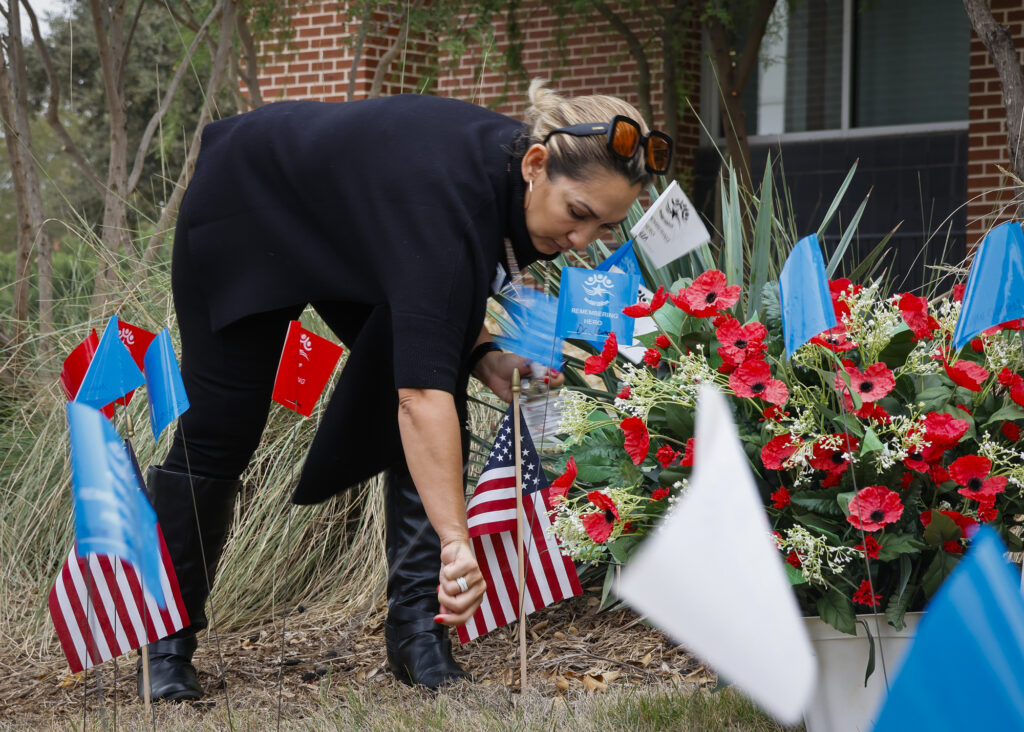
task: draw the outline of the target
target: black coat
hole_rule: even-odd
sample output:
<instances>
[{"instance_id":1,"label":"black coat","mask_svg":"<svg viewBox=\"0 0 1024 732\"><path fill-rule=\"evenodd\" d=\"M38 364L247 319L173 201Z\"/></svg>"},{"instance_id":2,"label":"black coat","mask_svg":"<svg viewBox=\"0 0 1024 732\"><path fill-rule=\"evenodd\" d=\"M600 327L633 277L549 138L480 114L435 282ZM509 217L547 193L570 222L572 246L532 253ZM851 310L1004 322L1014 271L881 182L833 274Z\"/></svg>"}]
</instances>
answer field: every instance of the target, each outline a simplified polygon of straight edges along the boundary
<instances>
[{"instance_id":1,"label":"black coat","mask_svg":"<svg viewBox=\"0 0 1024 732\"><path fill-rule=\"evenodd\" d=\"M514 148L523 123L464 102L425 96L406 95L349 103L279 102L207 126L194 175L182 205L179 226L186 226L189 254L210 304L210 323L215 331L247 315L300 304L324 302L349 313L339 334L351 351L311 448L293 501L314 503L389 466L400 453L397 418L397 388L435 388L454 393L464 415L466 373L463 366L483 323L487 296L508 237L520 258L520 266L537 257L526 231L523 207L523 181Z\"/></svg>"}]
</instances>

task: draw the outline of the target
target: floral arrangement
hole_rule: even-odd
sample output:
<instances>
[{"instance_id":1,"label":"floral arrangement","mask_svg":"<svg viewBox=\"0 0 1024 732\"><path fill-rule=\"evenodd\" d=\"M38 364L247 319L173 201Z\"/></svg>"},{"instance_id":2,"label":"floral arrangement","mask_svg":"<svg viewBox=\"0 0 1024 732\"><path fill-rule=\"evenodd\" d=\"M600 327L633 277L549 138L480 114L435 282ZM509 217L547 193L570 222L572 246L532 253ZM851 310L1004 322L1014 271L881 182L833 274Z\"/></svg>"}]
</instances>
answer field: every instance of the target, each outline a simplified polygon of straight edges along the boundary
<instances>
[{"instance_id":1,"label":"floral arrangement","mask_svg":"<svg viewBox=\"0 0 1024 732\"><path fill-rule=\"evenodd\" d=\"M731 314L742 293L719 270L708 270L623 311L631 317L653 317L659 329L644 337L647 352L639 366L618 359L614 334L585 364L586 374L613 375L620 391L602 400L599 390L570 390L563 409L566 455L552 488L554 530L566 551L579 561L622 563L687 488L693 455L693 413L700 383L712 383L726 394L773 527L780 553L803 610L848 633L855 632L855 613L883 609L890 624L901 629L906 611L921 609L958 562L976 524L992 524L1013 552L1023 548L1014 528L1024 522L1024 447L1019 424L1024 418L1024 352L1020 321L1007 323L984 332L959 354L949 347L962 304L963 286L954 287L953 296L931 301L909 293L883 295L878 283L862 286L841 278L829 284L838 326L817 336L785 360L777 292L766 286L760 316L744 324Z\"/></svg>"}]
</instances>

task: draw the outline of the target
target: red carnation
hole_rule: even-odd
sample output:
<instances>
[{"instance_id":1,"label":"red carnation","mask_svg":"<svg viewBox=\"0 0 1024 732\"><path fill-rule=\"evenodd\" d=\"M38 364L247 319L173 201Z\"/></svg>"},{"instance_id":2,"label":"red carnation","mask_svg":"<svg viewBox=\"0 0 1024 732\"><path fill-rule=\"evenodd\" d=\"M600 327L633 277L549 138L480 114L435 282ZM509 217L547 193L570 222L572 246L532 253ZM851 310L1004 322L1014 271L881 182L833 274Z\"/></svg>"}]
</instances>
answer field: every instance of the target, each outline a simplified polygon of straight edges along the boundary
<instances>
[{"instance_id":1,"label":"red carnation","mask_svg":"<svg viewBox=\"0 0 1024 732\"><path fill-rule=\"evenodd\" d=\"M625 419L619 424L625 435L624 448L635 465L640 465L645 459L649 450L649 435L647 427L641 418L633 416Z\"/></svg>"},{"instance_id":2,"label":"red carnation","mask_svg":"<svg viewBox=\"0 0 1024 732\"><path fill-rule=\"evenodd\" d=\"M895 380L892 372L884 362L878 362L867 367L863 372L854 366L845 365L844 368L849 377L850 387L841 373L837 373L835 377L835 387L841 394L847 410L854 411L853 402L850 392L850 388L859 395L863 403L870 403L882 398L889 394L895 386Z\"/></svg>"},{"instance_id":3,"label":"red carnation","mask_svg":"<svg viewBox=\"0 0 1024 732\"><path fill-rule=\"evenodd\" d=\"M928 474L936 485L941 485L951 480L948 470L939 463L934 463L929 466Z\"/></svg>"},{"instance_id":4,"label":"red carnation","mask_svg":"<svg viewBox=\"0 0 1024 732\"><path fill-rule=\"evenodd\" d=\"M960 360L951 365L947 361L944 365L946 373L954 383L971 391L980 392L982 387L982 383L987 379L989 372L981 366L973 362Z\"/></svg>"},{"instance_id":5,"label":"red carnation","mask_svg":"<svg viewBox=\"0 0 1024 732\"><path fill-rule=\"evenodd\" d=\"M672 345L667 335L663 334L659 334L655 340L655 345L659 348L663 350L667 349Z\"/></svg>"},{"instance_id":6,"label":"red carnation","mask_svg":"<svg viewBox=\"0 0 1024 732\"><path fill-rule=\"evenodd\" d=\"M1004 491L1008 479L1004 476L998 476L988 477L992 467L992 461L984 456L968 455L959 458L949 465L949 475L958 485L963 486L957 491L963 496L977 500L987 500Z\"/></svg>"},{"instance_id":7,"label":"red carnation","mask_svg":"<svg viewBox=\"0 0 1024 732\"><path fill-rule=\"evenodd\" d=\"M850 513L846 520L856 528L866 531L874 531L897 521L901 516L904 508L898 493L881 486L868 486L857 493L849 503Z\"/></svg>"},{"instance_id":8,"label":"red carnation","mask_svg":"<svg viewBox=\"0 0 1024 732\"><path fill-rule=\"evenodd\" d=\"M785 508L787 506L791 504L791 497L788 489L783 485L779 490L770 494L770 498L772 499L774 508L779 509Z\"/></svg>"},{"instance_id":9,"label":"red carnation","mask_svg":"<svg viewBox=\"0 0 1024 732\"><path fill-rule=\"evenodd\" d=\"M675 305L694 317L708 317L716 315L720 310L731 308L738 301L740 293L740 285L727 285L725 274L717 270L707 270L697 277L689 287L670 297Z\"/></svg>"},{"instance_id":10,"label":"red carnation","mask_svg":"<svg viewBox=\"0 0 1024 732\"><path fill-rule=\"evenodd\" d=\"M928 314L928 302L926 298L913 295L905 292L900 298L899 307L902 317L912 331L914 340L920 340L931 338L933 332L941 326L933 317Z\"/></svg>"},{"instance_id":11,"label":"red carnation","mask_svg":"<svg viewBox=\"0 0 1024 732\"><path fill-rule=\"evenodd\" d=\"M977 522L972 518L955 511L944 510L939 512L954 521L961 531L963 537L969 537L969 531L974 527L977 526ZM949 553L960 554L963 552L963 546L959 539L944 542L943 549ZM932 520L932 510L923 511L920 516L923 527L927 528Z\"/></svg>"},{"instance_id":12,"label":"red carnation","mask_svg":"<svg viewBox=\"0 0 1024 732\"><path fill-rule=\"evenodd\" d=\"M1024 380L1021 376L1010 371L1008 367L1004 367L998 376L999 383L1003 386L1008 389L1011 399L1019 405L1024 406Z\"/></svg>"},{"instance_id":13,"label":"red carnation","mask_svg":"<svg viewBox=\"0 0 1024 732\"><path fill-rule=\"evenodd\" d=\"M802 565L802 561L800 560L799 556L795 550L789 553L786 558L786 562L795 568L799 569Z\"/></svg>"},{"instance_id":14,"label":"red carnation","mask_svg":"<svg viewBox=\"0 0 1024 732\"><path fill-rule=\"evenodd\" d=\"M854 548L863 551L869 559L878 559L881 546L871 534L866 534L864 543L855 545Z\"/></svg>"},{"instance_id":15,"label":"red carnation","mask_svg":"<svg viewBox=\"0 0 1024 732\"><path fill-rule=\"evenodd\" d=\"M784 463L800 448L800 441L790 435L780 435L773 438L762 447L761 454L762 463L766 469L779 470L784 469Z\"/></svg>"},{"instance_id":16,"label":"red carnation","mask_svg":"<svg viewBox=\"0 0 1024 732\"><path fill-rule=\"evenodd\" d=\"M686 443L680 465L684 467L693 467L695 449L695 442L694 438L689 438Z\"/></svg>"},{"instance_id":17,"label":"red carnation","mask_svg":"<svg viewBox=\"0 0 1024 732\"><path fill-rule=\"evenodd\" d=\"M617 508L611 498L598 491L592 491L587 494L588 499L600 510L582 516L581 521L589 537L596 543L600 544L605 542L610 537L615 523L619 517Z\"/></svg>"},{"instance_id":18,"label":"red carnation","mask_svg":"<svg viewBox=\"0 0 1024 732\"><path fill-rule=\"evenodd\" d=\"M946 413L930 412L923 418L908 433L908 437L924 431L924 440L930 444L916 452L910 453L904 461L905 466L919 472L929 472L930 464L940 459L945 451L957 445L969 428L969 423L965 420L956 418Z\"/></svg>"},{"instance_id":19,"label":"red carnation","mask_svg":"<svg viewBox=\"0 0 1024 732\"><path fill-rule=\"evenodd\" d=\"M962 303L966 286L966 284L956 284L952 286L953 297L954 302L960 302Z\"/></svg>"},{"instance_id":20,"label":"red carnation","mask_svg":"<svg viewBox=\"0 0 1024 732\"><path fill-rule=\"evenodd\" d=\"M852 599L854 603L871 607L879 607L882 596L879 594L872 595L870 582L866 579L864 579Z\"/></svg>"},{"instance_id":21,"label":"red carnation","mask_svg":"<svg viewBox=\"0 0 1024 732\"><path fill-rule=\"evenodd\" d=\"M995 508L995 499L989 500L980 500L977 509L977 517L980 522L987 523L995 520L998 516L998 512Z\"/></svg>"},{"instance_id":22,"label":"red carnation","mask_svg":"<svg viewBox=\"0 0 1024 732\"><path fill-rule=\"evenodd\" d=\"M588 357L585 361L585 374L595 374L603 372L614 360L618 352L617 338L615 332L611 331L607 337L603 346L602 353Z\"/></svg>"},{"instance_id":23,"label":"red carnation","mask_svg":"<svg viewBox=\"0 0 1024 732\"><path fill-rule=\"evenodd\" d=\"M841 323L835 327L827 330L810 339L810 343L824 347L834 352L843 352L851 350L856 347L856 343L850 339L845 325Z\"/></svg>"},{"instance_id":24,"label":"red carnation","mask_svg":"<svg viewBox=\"0 0 1024 732\"><path fill-rule=\"evenodd\" d=\"M650 500L654 502L660 501L666 498L670 493L669 488L663 487L659 487L652 492Z\"/></svg>"},{"instance_id":25,"label":"red carnation","mask_svg":"<svg viewBox=\"0 0 1024 732\"><path fill-rule=\"evenodd\" d=\"M678 453L673 448L668 445L662 445L656 453L656 458L662 468L667 468L676 457Z\"/></svg>"},{"instance_id":26,"label":"red carnation","mask_svg":"<svg viewBox=\"0 0 1024 732\"><path fill-rule=\"evenodd\" d=\"M841 278L829 282L830 295L837 320L839 323L843 323L843 317L850 314L849 306L846 300L847 297L858 294L863 288L859 285L853 285L848 278Z\"/></svg>"},{"instance_id":27,"label":"red carnation","mask_svg":"<svg viewBox=\"0 0 1024 732\"><path fill-rule=\"evenodd\" d=\"M1006 439L1012 442L1020 441L1021 434L1021 430L1014 422L1008 421L1004 421L1001 427L1001 432Z\"/></svg>"},{"instance_id":28,"label":"red carnation","mask_svg":"<svg viewBox=\"0 0 1024 732\"><path fill-rule=\"evenodd\" d=\"M631 387L627 385L623 387L621 391L617 395L618 399L628 400L631 395Z\"/></svg>"},{"instance_id":29,"label":"red carnation","mask_svg":"<svg viewBox=\"0 0 1024 732\"><path fill-rule=\"evenodd\" d=\"M635 318L649 316L662 307L668 298L668 293L665 292L664 286L660 286L655 294L653 295L650 303L641 302L625 307L622 312L627 316Z\"/></svg>"},{"instance_id":30,"label":"red carnation","mask_svg":"<svg viewBox=\"0 0 1024 732\"><path fill-rule=\"evenodd\" d=\"M661 354L656 348L647 348L642 359L646 364L652 368L657 368L661 360Z\"/></svg>"},{"instance_id":31,"label":"red carnation","mask_svg":"<svg viewBox=\"0 0 1024 732\"><path fill-rule=\"evenodd\" d=\"M553 481L548 488L548 493L549 499L553 502L560 501L566 497L570 488L574 483L576 479L578 471L574 457L570 457L567 463L565 472Z\"/></svg>"},{"instance_id":32,"label":"red carnation","mask_svg":"<svg viewBox=\"0 0 1024 732\"><path fill-rule=\"evenodd\" d=\"M717 350L720 357L731 366L735 367L749 360L761 358L766 347L763 342L767 335L767 329L760 322L753 322L744 326L740 324L738 320L730 317L716 329L716 336L722 345Z\"/></svg>"},{"instance_id":33,"label":"red carnation","mask_svg":"<svg viewBox=\"0 0 1024 732\"><path fill-rule=\"evenodd\" d=\"M729 384L736 396L747 398L760 398L777 405L785 403L788 398L788 389L782 381L770 378L770 368L766 362L761 360L744 362L729 377Z\"/></svg>"},{"instance_id":34,"label":"red carnation","mask_svg":"<svg viewBox=\"0 0 1024 732\"><path fill-rule=\"evenodd\" d=\"M861 408L853 411L852 413L859 418L872 420L878 424L889 424L892 420L891 416L884 408L873 402L863 403Z\"/></svg>"}]
</instances>

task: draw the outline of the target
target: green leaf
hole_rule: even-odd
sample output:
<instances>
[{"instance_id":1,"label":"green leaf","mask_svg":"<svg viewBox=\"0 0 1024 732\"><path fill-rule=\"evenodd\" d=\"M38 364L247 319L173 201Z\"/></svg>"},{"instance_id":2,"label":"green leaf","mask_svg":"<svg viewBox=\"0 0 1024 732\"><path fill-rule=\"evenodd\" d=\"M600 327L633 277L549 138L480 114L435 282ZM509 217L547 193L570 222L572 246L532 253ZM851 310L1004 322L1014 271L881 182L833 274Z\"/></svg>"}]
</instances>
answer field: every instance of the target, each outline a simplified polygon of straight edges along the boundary
<instances>
[{"instance_id":1,"label":"green leaf","mask_svg":"<svg viewBox=\"0 0 1024 732\"><path fill-rule=\"evenodd\" d=\"M860 453L861 456L874 452L884 450L884 446L871 427L867 427L864 431Z\"/></svg>"},{"instance_id":2,"label":"green leaf","mask_svg":"<svg viewBox=\"0 0 1024 732\"><path fill-rule=\"evenodd\" d=\"M817 601L817 610L822 620L840 632L855 635L856 631L856 621L854 608L851 600L835 587L830 587L826 593Z\"/></svg>"},{"instance_id":3,"label":"green leaf","mask_svg":"<svg viewBox=\"0 0 1024 732\"><path fill-rule=\"evenodd\" d=\"M856 232L859 221L863 214L868 202L868 196L866 196L859 206L854 215L848 223L846 228L827 266L827 274L831 278L848 247L853 237Z\"/></svg>"},{"instance_id":4,"label":"green leaf","mask_svg":"<svg viewBox=\"0 0 1024 732\"><path fill-rule=\"evenodd\" d=\"M768 278L768 272L771 250L771 226L773 206L773 196L772 187L773 181L771 155L769 151L762 182L760 198L753 237L751 272L749 287L748 319L758 319L761 308L762 289Z\"/></svg>"},{"instance_id":5,"label":"green leaf","mask_svg":"<svg viewBox=\"0 0 1024 732\"><path fill-rule=\"evenodd\" d=\"M794 520L798 523L810 529L812 529L830 541L833 545L837 546L843 544L839 537L840 533L849 527L844 521L834 521L817 514L794 512Z\"/></svg>"},{"instance_id":6,"label":"green leaf","mask_svg":"<svg viewBox=\"0 0 1024 732\"><path fill-rule=\"evenodd\" d=\"M994 422L1001 421L1014 421L1020 419L1024 419L1024 409L1014 403L1010 403L993 413L984 424L984 427Z\"/></svg>"},{"instance_id":7,"label":"green leaf","mask_svg":"<svg viewBox=\"0 0 1024 732\"><path fill-rule=\"evenodd\" d=\"M853 499L857 492L855 491L849 491L837 494L836 499L845 516L849 517L850 513L849 504Z\"/></svg>"},{"instance_id":8,"label":"green leaf","mask_svg":"<svg viewBox=\"0 0 1024 732\"><path fill-rule=\"evenodd\" d=\"M918 553L926 548L926 544L922 543L912 534L886 534L880 542L879 561L890 561L902 555Z\"/></svg>"},{"instance_id":9,"label":"green leaf","mask_svg":"<svg viewBox=\"0 0 1024 732\"><path fill-rule=\"evenodd\" d=\"M612 590L618 565L610 563L607 565L605 578L603 584L601 601L599 609L603 609L616 600Z\"/></svg>"},{"instance_id":10,"label":"green leaf","mask_svg":"<svg viewBox=\"0 0 1024 732\"><path fill-rule=\"evenodd\" d=\"M923 537L927 545L935 547L940 547L949 541L959 540L963 536L962 529L949 517L937 510L932 510L930 523L923 532Z\"/></svg>"},{"instance_id":11,"label":"green leaf","mask_svg":"<svg viewBox=\"0 0 1024 732\"><path fill-rule=\"evenodd\" d=\"M941 400L945 401L950 398L952 391L949 387L940 385L922 390L915 395L917 400L925 402Z\"/></svg>"},{"instance_id":12,"label":"green leaf","mask_svg":"<svg viewBox=\"0 0 1024 732\"><path fill-rule=\"evenodd\" d=\"M689 476L684 471L670 468L661 471L658 477L658 485L670 487L678 481L681 481Z\"/></svg>"},{"instance_id":13,"label":"green leaf","mask_svg":"<svg viewBox=\"0 0 1024 732\"><path fill-rule=\"evenodd\" d=\"M864 628L869 644L869 653L864 682L865 689L867 687L867 683L875 668L875 643L868 624L864 619L857 622L859 622Z\"/></svg>"},{"instance_id":14,"label":"green leaf","mask_svg":"<svg viewBox=\"0 0 1024 732\"><path fill-rule=\"evenodd\" d=\"M909 556L902 554L899 558L900 574L897 590L891 596L885 612L887 620L896 630L903 630L906 626L904 618L911 599L916 591L916 587L907 587L913 568L913 564Z\"/></svg>"},{"instance_id":15,"label":"green leaf","mask_svg":"<svg viewBox=\"0 0 1024 732\"><path fill-rule=\"evenodd\" d=\"M801 491L792 493L791 498L792 503L816 513L837 517L844 516L842 509L837 501L837 494L835 490L827 489L825 490Z\"/></svg>"},{"instance_id":16,"label":"green leaf","mask_svg":"<svg viewBox=\"0 0 1024 732\"><path fill-rule=\"evenodd\" d=\"M922 586L926 599L930 599L959 562L959 555L955 555L940 549L922 577Z\"/></svg>"},{"instance_id":17,"label":"green leaf","mask_svg":"<svg viewBox=\"0 0 1024 732\"><path fill-rule=\"evenodd\" d=\"M692 408L683 406L678 404L668 404L664 408L666 426L671 432L674 437L681 438L685 435L691 435L694 431L694 411Z\"/></svg>"},{"instance_id":18,"label":"green leaf","mask_svg":"<svg viewBox=\"0 0 1024 732\"><path fill-rule=\"evenodd\" d=\"M640 541L640 537L635 535L623 536L607 544L609 551L617 563L621 564L625 564L630 557Z\"/></svg>"},{"instance_id":19,"label":"green leaf","mask_svg":"<svg viewBox=\"0 0 1024 732\"><path fill-rule=\"evenodd\" d=\"M823 219L817 233L819 240L824 240L824 233L836 212L846 191L850 184L857 168L856 160L848 172L846 177L840 186ZM834 268L827 271L830 277L834 271Z\"/></svg>"},{"instance_id":20,"label":"green leaf","mask_svg":"<svg viewBox=\"0 0 1024 732\"><path fill-rule=\"evenodd\" d=\"M791 586L794 586L806 583L806 579L800 570L787 562L785 562L784 567Z\"/></svg>"}]
</instances>

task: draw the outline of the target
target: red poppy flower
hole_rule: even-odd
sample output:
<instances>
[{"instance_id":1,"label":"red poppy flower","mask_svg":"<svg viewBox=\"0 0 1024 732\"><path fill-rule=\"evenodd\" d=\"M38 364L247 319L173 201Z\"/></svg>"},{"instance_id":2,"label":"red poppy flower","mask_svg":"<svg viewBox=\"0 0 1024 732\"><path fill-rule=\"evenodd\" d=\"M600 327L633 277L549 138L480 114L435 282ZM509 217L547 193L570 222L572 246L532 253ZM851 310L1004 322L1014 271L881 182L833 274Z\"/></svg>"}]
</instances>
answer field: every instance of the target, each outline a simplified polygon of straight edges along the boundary
<instances>
[{"instance_id":1,"label":"red poppy flower","mask_svg":"<svg viewBox=\"0 0 1024 732\"><path fill-rule=\"evenodd\" d=\"M941 485L951 480L948 470L939 463L934 463L929 466L928 473L933 482L937 485Z\"/></svg>"},{"instance_id":2,"label":"red poppy flower","mask_svg":"<svg viewBox=\"0 0 1024 732\"><path fill-rule=\"evenodd\" d=\"M633 416L625 419L619 424L625 435L624 447L635 465L640 465L647 456L649 449L649 435L647 427L641 418Z\"/></svg>"},{"instance_id":3,"label":"red poppy flower","mask_svg":"<svg viewBox=\"0 0 1024 732\"><path fill-rule=\"evenodd\" d=\"M999 383L1007 389L1012 400L1019 405L1024 406L1024 378L1019 375L1012 372L1005 366L998 376Z\"/></svg>"},{"instance_id":4,"label":"red poppy flower","mask_svg":"<svg viewBox=\"0 0 1024 732\"><path fill-rule=\"evenodd\" d=\"M984 351L984 344L981 338L975 337L970 342L970 346L973 351L980 353Z\"/></svg>"},{"instance_id":5,"label":"red poppy flower","mask_svg":"<svg viewBox=\"0 0 1024 732\"><path fill-rule=\"evenodd\" d=\"M779 422L785 416L790 416L790 411L783 411L783 409L777 405L770 404L762 410L762 417L760 421L764 421L769 420Z\"/></svg>"},{"instance_id":6,"label":"red poppy flower","mask_svg":"<svg viewBox=\"0 0 1024 732\"><path fill-rule=\"evenodd\" d=\"M766 348L763 342L768 333L764 325L755 321L744 326L740 324L738 320L730 317L716 329L716 336L722 345L717 350L719 356L733 367L737 366L748 360L761 358Z\"/></svg>"},{"instance_id":7,"label":"red poppy flower","mask_svg":"<svg viewBox=\"0 0 1024 732\"><path fill-rule=\"evenodd\" d=\"M600 510L582 516L581 521L589 537L596 543L600 544L606 542L612 532L615 523L619 518L617 508L611 498L598 491L592 491L587 494L588 499Z\"/></svg>"},{"instance_id":8,"label":"red poppy flower","mask_svg":"<svg viewBox=\"0 0 1024 732\"><path fill-rule=\"evenodd\" d=\"M880 545L871 534L866 534L864 543L854 545L855 549L863 551L869 559L877 559L879 556Z\"/></svg>"},{"instance_id":9,"label":"red poppy flower","mask_svg":"<svg viewBox=\"0 0 1024 732\"><path fill-rule=\"evenodd\" d=\"M854 603L871 607L879 607L882 596L878 594L871 595L871 585L867 579L864 579L852 598Z\"/></svg>"},{"instance_id":10,"label":"red poppy flower","mask_svg":"<svg viewBox=\"0 0 1024 732\"><path fill-rule=\"evenodd\" d=\"M717 270L707 270L697 277L689 287L670 297L675 305L694 317L708 317L716 315L720 311L732 307L738 301L740 293L740 285L727 285L725 274Z\"/></svg>"},{"instance_id":11,"label":"red poppy flower","mask_svg":"<svg viewBox=\"0 0 1024 732\"><path fill-rule=\"evenodd\" d=\"M661 354L656 348L647 348L644 354L643 359L646 364L652 368L657 368L661 360Z\"/></svg>"},{"instance_id":12,"label":"red poppy flower","mask_svg":"<svg viewBox=\"0 0 1024 732\"><path fill-rule=\"evenodd\" d=\"M980 392L983 383L990 373L980 365L970 361L966 361L960 360L951 365L947 361L944 365L946 373L954 383L971 391Z\"/></svg>"},{"instance_id":13,"label":"red poppy flower","mask_svg":"<svg viewBox=\"0 0 1024 732\"><path fill-rule=\"evenodd\" d=\"M963 538L968 537L972 527L977 526L977 521L956 511L943 510L938 512L954 521L961 530ZM960 539L946 541L943 546L944 550L950 553L959 554L963 553L963 546ZM927 510L921 513L921 521L923 526L927 529L932 519L932 510Z\"/></svg>"},{"instance_id":14,"label":"red poppy flower","mask_svg":"<svg viewBox=\"0 0 1024 732\"><path fill-rule=\"evenodd\" d=\"M625 307L622 312L629 317L637 318L642 317L649 316L662 307L668 298L668 293L665 292L664 286L660 286L657 292L652 296L651 303L641 302Z\"/></svg>"},{"instance_id":15,"label":"red poppy flower","mask_svg":"<svg viewBox=\"0 0 1024 732\"><path fill-rule=\"evenodd\" d=\"M623 387L621 391L617 395L618 399L628 400L631 395L631 387L627 385Z\"/></svg>"},{"instance_id":16,"label":"red poppy flower","mask_svg":"<svg viewBox=\"0 0 1024 732\"><path fill-rule=\"evenodd\" d=\"M928 314L928 302L926 298L913 295L905 292L901 297L898 306L904 320L913 332L913 340L931 339L933 332L940 327L938 321Z\"/></svg>"},{"instance_id":17,"label":"red poppy flower","mask_svg":"<svg viewBox=\"0 0 1024 732\"><path fill-rule=\"evenodd\" d=\"M786 558L786 562L792 566L798 569L802 566L802 562L799 557L799 556L795 550L790 552Z\"/></svg>"},{"instance_id":18,"label":"red poppy flower","mask_svg":"<svg viewBox=\"0 0 1024 732\"><path fill-rule=\"evenodd\" d=\"M877 404L872 402L868 402L863 404L861 408L851 412L859 418L872 420L878 424L890 424L892 420L891 416L884 408Z\"/></svg>"},{"instance_id":19,"label":"red poppy flower","mask_svg":"<svg viewBox=\"0 0 1024 732\"><path fill-rule=\"evenodd\" d=\"M859 285L853 285L848 278L841 278L829 282L830 295L837 320L839 323L843 323L843 317L850 314L849 306L846 300L849 297L858 294L863 288Z\"/></svg>"},{"instance_id":20,"label":"red poppy flower","mask_svg":"<svg viewBox=\"0 0 1024 732\"><path fill-rule=\"evenodd\" d=\"M824 347L834 352L843 352L851 350L856 347L856 343L850 339L845 325L841 323L835 327L827 330L810 339L810 343Z\"/></svg>"},{"instance_id":21,"label":"red poppy flower","mask_svg":"<svg viewBox=\"0 0 1024 732\"><path fill-rule=\"evenodd\" d=\"M570 457L566 465L566 471L553 481L552 481L548 489L548 493L549 499L553 502L562 501L567 495L569 490L574 483L576 479L578 472L577 466L574 457Z\"/></svg>"},{"instance_id":22,"label":"red poppy flower","mask_svg":"<svg viewBox=\"0 0 1024 732\"><path fill-rule=\"evenodd\" d=\"M820 438L814 444L812 454L809 460L810 465L816 469L825 471L835 476L833 480L843 473L849 466L849 461L843 456L848 453L855 454L859 448L859 440L855 436L844 433L838 433L833 435L827 435ZM826 446L827 443L838 444L835 448Z\"/></svg>"},{"instance_id":23,"label":"red poppy flower","mask_svg":"<svg viewBox=\"0 0 1024 732\"><path fill-rule=\"evenodd\" d=\"M777 470L784 470L784 463L800 448L801 442L790 435L780 435L773 438L761 448L762 463L766 469Z\"/></svg>"},{"instance_id":24,"label":"red poppy flower","mask_svg":"<svg viewBox=\"0 0 1024 732\"><path fill-rule=\"evenodd\" d=\"M760 398L777 405L785 403L788 398L788 389L782 381L770 378L770 368L766 362L761 360L744 362L729 377L730 387L737 396L747 398Z\"/></svg>"},{"instance_id":25,"label":"red poppy flower","mask_svg":"<svg viewBox=\"0 0 1024 732\"><path fill-rule=\"evenodd\" d=\"M904 507L898 493L881 486L868 486L857 493L849 503L850 512L847 521L856 528L866 531L874 531L899 520L902 514Z\"/></svg>"},{"instance_id":26,"label":"red poppy flower","mask_svg":"<svg viewBox=\"0 0 1024 732\"><path fill-rule=\"evenodd\" d=\"M616 333L613 331L609 333L606 339L601 353L587 358L584 363L585 369L585 374L595 374L603 372L614 360L618 352L618 347Z\"/></svg>"},{"instance_id":27,"label":"red poppy flower","mask_svg":"<svg viewBox=\"0 0 1024 732\"><path fill-rule=\"evenodd\" d=\"M980 522L987 523L995 520L998 516L998 512L995 508L995 499L990 500L980 500L977 509L977 517Z\"/></svg>"},{"instance_id":28,"label":"red poppy flower","mask_svg":"<svg viewBox=\"0 0 1024 732\"><path fill-rule=\"evenodd\" d=\"M662 468L667 468L676 457L678 453L673 448L668 445L662 445L656 453L656 458Z\"/></svg>"},{"instance_id":29,"label":"red poppy flower","mask_svg":"<svg viewBox=\"0 0 1024 732\"><path fill-rule=\"evenodd\" d=\"M1014 422L1008 421L1003 421L1001 428L1001 432L1006 439L1012 442L1020 441L1021 434L1021 430Z\"/></svg>"},{"instance_id":30,"label":"red poppy flower","mask_svg":"<svg viewBox=\"0 0 1024 732\"><path fill-rule=\"evenodd\" d=\"M689 438L686 443L680 465L684 467L691 467L693 466L695 451L695 442L694 438Z\"/></svg>"},{"instance_id":31,"label":"red poppy flower","mask_svg":"<svg viewBox=\"0 0 1024 732\"><path fill-rule=\"evenodd\" d=\"M773 502L773 507L777 509L781 509L791 504L791 497L788 489L783 485L779 490L770 494L770 497L774 503Z\"/></svg>"},{"instance_id":32,"label":"red poppy flower","mask_svg":"<svg viewBox=\"0 0 1024 732\"><path fill-rule=\"evenodd\" d=\"M650 500L654 502L660 501L666 498L670 493L669 488L663 487L659 487L652 492Z\"/></svg>"},{"instance_id":33,"label":"red poppy flower","mask_svg":"<svg viewBox=\"0 0 1024 732\"><path fill-rule=\"evenodd\" d=\"M992 467L991 460L982 456L968 455L959 458L949 465L949 475L958 485L964 486L957 491L963 496L977 500L990 499L1005 490L1007 480L1006 476L998 476L988 477Z\"/></svg>"},{"instance_id":34,"label":"red poppy flower","mask_svg":"<svg viewBox=\"0 0 1024 732\"><path fill-rule=\"evenodd\" d=\"M969 423L965 420L956 418L946 413L930 412L923 418L908 433L908 437L924 431L924 439L930 444L910 454L904 461L904 465L919 472L929 472L930 464L940 459L945 451L957 445L969 428Z\"/></svg>"},{"instance_id":35,"label":"red poppy flower","mask_svg":"<svg viewBox=\"0 0 1024 732\"><path fill-rule=\"evenodd\" d=\"M850 388L859 395L863 403L870 403L882 398L889 394L895 386L895 380L892 372L884 362L877 362L867 367L863 372L854 366L845 365L844 370L848 375L850 383L849 388L841 372L836 374L834 384L836 390L840 392L847 410L852 412L854 408Z\"/></svg>"},{"instance_id":36,"label":"red poppy flower","mask_svg":"<svg viewBox=\"0 0 1024 732\"><path fill-rule=\"evenodd\" d=\"M659 348L663 350L667 349L672 345L667 335L663 334L659 334L655 340L655 345Z\"/></svg>"},{"instance_id":37,"label":"red poppy flower","mask_svg":"<svg viewBox=\"0 0 1024 732\"><path fill-rule=\"evenodd\" d=\"M1015 331L1024 330L1024 318L1018 318L999 324L1001 328L1008 330L1013 330Z\"/></svg>"}]
</instances>

